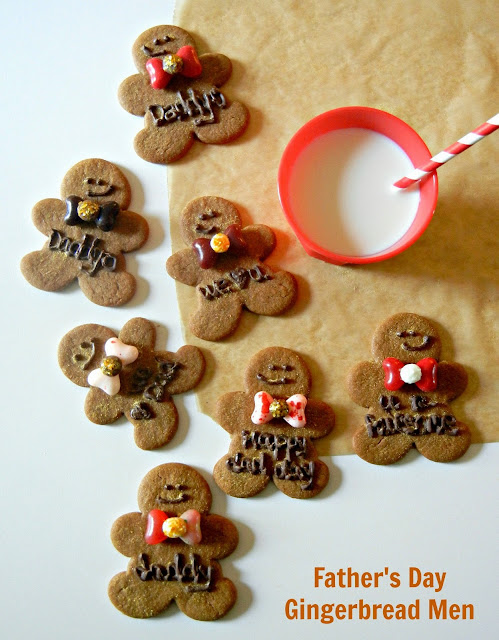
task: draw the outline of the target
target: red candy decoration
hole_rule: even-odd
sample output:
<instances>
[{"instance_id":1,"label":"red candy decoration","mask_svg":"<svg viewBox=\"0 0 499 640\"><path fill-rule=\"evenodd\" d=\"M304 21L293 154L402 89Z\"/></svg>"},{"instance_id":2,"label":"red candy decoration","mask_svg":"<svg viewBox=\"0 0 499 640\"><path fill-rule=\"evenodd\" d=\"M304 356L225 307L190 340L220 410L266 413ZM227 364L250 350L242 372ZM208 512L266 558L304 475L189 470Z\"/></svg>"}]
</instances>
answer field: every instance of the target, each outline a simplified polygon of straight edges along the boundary
<instances>
[{"instance_id":1,"label":"red candy decoration","mask_svg":"<svg viewBox=\"0 0 499 640\"><path fill-rule=\"evenodd\" d=\"M157 509L149 511L148 515L147 526L145 536L145 540L149 545L157 544L164 541L166 537L162 529L164 522L169 518L166 512Z\"/></svg>"},{"instance_id":2,"label":"red candy decoration","mask_svg":"<svg viewBox=\"0 0 499 640\"><path fill-rule=\"evenodd\" d=\"M418 388L425 392L434 391L437 386L437 361L433 358L425 358L416 363L421 370L422 376L420 380L414 383ZM384 386L387 390L394 391L399 389L405 384L400 375L400 371L407 364L395 358L385 358L382 364L385 374Z\"/></svg>"},{"instance_id":3,"label":"red candy decoration","mask_svg":"<svg viewBox=\"0 0 499 640\"><path fill-rule=\"evenodd\" d=\"M199 76L202 72L202 66L195 50L192 46L186 45L178 50L176 54L182 59L183 65L179 75L189 78L194 78ZM166 88L172 77L173 76L163 69L163 60L160 58L150 58L146 63L146 69L149 74L151 86L158 90Z\"/></svg>"}]
</instances>

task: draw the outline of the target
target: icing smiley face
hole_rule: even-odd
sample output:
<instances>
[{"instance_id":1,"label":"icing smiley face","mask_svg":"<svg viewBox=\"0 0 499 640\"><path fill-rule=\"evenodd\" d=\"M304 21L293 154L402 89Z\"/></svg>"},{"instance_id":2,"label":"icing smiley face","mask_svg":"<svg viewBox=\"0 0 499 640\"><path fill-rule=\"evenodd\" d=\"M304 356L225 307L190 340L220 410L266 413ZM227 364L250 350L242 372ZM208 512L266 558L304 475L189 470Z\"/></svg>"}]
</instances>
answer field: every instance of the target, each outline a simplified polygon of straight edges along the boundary
<instances>
[{"instance_id":1,"label":"icing smiley face","mask_svg":"<svg viewBox=\"0 0 499 640\"><path fill-rule=\"evenodd\" d=\"M114 165L104 160L98 159L80 161L66 173L61 186L61 195L64 200L71 196L76 196L85 200L90 200L100 204L110 200L116 202L121 210L125 210L130 205L131 193L128 181L123 173Z\"/></svg>"},{"instance_id":2,"label":"icing smiley face","mask_svg":"<svg viewBox=\"0 0 499 640\"><path fill-rule=\"evenodd\" d=\"M376 358L396 357L407 363L415 363L424 358L440 358L441 344L437 329L430 321L421 316L414 314L401 313L393 316L379 326L373 337L373 353Z\"/></svg>"},{"instance_id":3,"label":"icing smiley face","mask_svg":"<svg viewBox=\"0 0 499 640\"><path fill-rule=\"evenodd\" d=\"M302 359L294 352L288 349L272 347L261 351L253 358L247 371L245 381L248 392L253 394L262 391L270 394L274 397L287 397L297 394L309 395L311 383L310 374Z\"/></svg>"},{"instance_id":4,"label":"icing smiley face","mask_svg":"<svg viewBox=\"0 0 499 640\"><path fill-rule=\"evenodd\" d=\"M208 485L199 473L190 467L180 464L173 463L162 465L154 469L147 474L140 485L138 495L138 503L141 511L145 513L154 509L160 509L171 515L179 515L190 509L195 509L201 513L207 513L211 505L211 495Z\"/></svg>"},{"instance_id":5,"label":"icing smiley face","mask_svg":"<svg viewBox=\"0 0 499 640\"><path fill-rule=\"evenodd\" d=\"M235 206L230 202L222 198L214 197L202 197L192 201L187 205L182 213L181 222L181 231L184 242L189 245L198 238L205 238L209 239L216 234L223 232L231 225L236 224L241 225L241 219Z\"/></svg>"},{"instance_id":6,"label":"icing smiley face","mask_svg":"<svg viewBox=\"0 0 499 640\"><path fill-rule=\"evenodd\" d=\"M135 65L139 71L144 71L147 61L152 58L161 58L169 54L175 54L182 46L194 46L194 42L187 32L180 28L169 25L160 25L149 29L142 33L136 40L132 49L132 53Z\"/></svg>"}]
</instances>

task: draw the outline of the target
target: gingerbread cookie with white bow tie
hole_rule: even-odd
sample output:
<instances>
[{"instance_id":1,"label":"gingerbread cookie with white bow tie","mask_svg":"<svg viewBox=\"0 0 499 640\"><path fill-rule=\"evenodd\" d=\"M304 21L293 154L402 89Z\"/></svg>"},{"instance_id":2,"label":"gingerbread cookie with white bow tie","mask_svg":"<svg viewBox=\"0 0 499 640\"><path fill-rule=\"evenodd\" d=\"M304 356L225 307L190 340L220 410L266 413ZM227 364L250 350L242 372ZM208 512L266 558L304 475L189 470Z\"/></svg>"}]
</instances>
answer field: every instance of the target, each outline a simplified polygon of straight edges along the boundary
<instances>
[{"instance_id":1,"label":"gingerbread cookie with white bow tie","mask_svg":"<svg viewBox=\"0 0 499 640\"><path fill-rule=\"evenodd\" d=\"M134 62L139 72L123 81L119 88L118 97L123 108L134 115L144 116L144 128L137 134L134 144L136 152L144 159L152 163L166 164L176 161L187 153L195 139L208 144L225 144L237 138L246 130L250 113L242 103L230 100L220 88L231 77L232 67L230 59L221 54L197 54L192 37L183 29L170 25L152 27L138 37L132 48Z\"/></svg>"},{"instance_id":2,"label":"gingerbread cookie with white bow tie","mask_svg":"<svg viewBox=\"0 0 499 640\"><path fill-rule=\"evenodd\" d=\"M176 433L178 422L178 415L172 396L192 389L199 383L204 373L205 361L200 349L189 345L181 347L176 353L155 350L156 332L154 324L143 318L134 318L125 324L118 336L109 328L95 324L81 325L67 333L60 342L58 353L59 365L66 376L79 386L90 387L85 403L85 413L92 422L103 425L111 424L123 415L134 425L134 437L138 447L149 450L158 448L168 443Z\"/></svg>"},{"instance_id":3,"label":"gingerbread cookie with white bow tie","mask_svg":"<svg viewBox=\"0 0 499 640\"><path fill-rule=\"evenodd\" d=\"M245 374L246 392L237 391L225 394L218 400L216 412L217 420L223 428L232 435L228 454L218 461L214 469L214 477L218 486L227 494L236 497L251 497L261 492L272 479L278 490L291 497L303 499L313 497L323 490L329 479L328 468L318 457L312 441L327 435L334 426L335 417L333 409L324 402L310 398L311 374L303 358L292 350L280 347L269 347L258 352L250 361Z\"/></svg>"},{"instance_id":4,"label":"gingerbread cookie with white bow tie","mask_svg":"<svg viewBox=\"0 0 499 640\"><path fill-rule=\"evenodd\" d=\"M437 328L426 318L412 313L399 313L385 320L375 332L372 343L372 350L375 360L357 364L349 373L347 383L349 394L356 403L369 409L365 419L365 425L356 431L353 438L354 451L362 458L370 463L384 465L399 461L414 445L422 455L433 461L444 462L455 460L465 453L470 443L471 435L468 426L457 420L450 410L449 402L463 393L467 385L467 374L463 366L456 363L440 361L441 343Z\"/></svg>"},{"instance_id":5,"label":"gingerbread cookie with white bow tie","mask_svg":"<svg viewBox=\"0 0 499 640\"><path fill-rule=\"evenodd\" d=\"M117 550L130 559L127 571L115 575L109 583L108 592L110 600L123 613L134 618L147 618L157 615L167 608L173 600L184 614L198 620L215 620L225 615L235 603L237 592L233 582L224 577L218 560L231 555L238 543L238 532L232 522L221 516L209 514L212 498L210 488L202 476L191 467L177 463L168 463L155 467L142 480L138 493L139 512L125 514L116 520L112 526L111 539Z\"/></svg>"},{"instance_id":6,"label":"gingerbread cookie with white bow tie","mask_svg":"<svg viewBox=\"0 0 499 640\"><path fill-rule=\"evenodd\" d=\"M50 198L39 201L32 210L33 223L48 239L43 248L25 255L21 263L21 271L30 284L44 291L60 291L76 280L86 297L96 304L104 306L117 306L125 304L133 297L136 289L136 278L127 271L124 253L136 250L146 242L149 231L147 221L138 214L127 210L131 200L131 190L127 178L114 164L98 158L91 158L78 163L66 173L61 186L61 199Z\"/></svg>"}]
</instances>

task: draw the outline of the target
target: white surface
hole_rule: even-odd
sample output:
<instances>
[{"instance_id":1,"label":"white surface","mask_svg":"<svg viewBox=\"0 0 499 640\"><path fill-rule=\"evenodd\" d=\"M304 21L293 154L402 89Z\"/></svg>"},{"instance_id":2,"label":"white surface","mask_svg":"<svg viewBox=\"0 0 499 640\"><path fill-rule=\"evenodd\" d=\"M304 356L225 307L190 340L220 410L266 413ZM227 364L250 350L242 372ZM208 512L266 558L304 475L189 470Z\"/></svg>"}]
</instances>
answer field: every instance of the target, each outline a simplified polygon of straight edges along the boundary
<instances>
[{"instance_id":1,"label":"white surface","mask_svg":"<svg viewBox=\"0 0 499 640\"><path fill-rule=\"evenodd\" d=\"M332 481L320 497L309 501L292 501L271 488L258 497L243 501L224 496L211 480L212 465L228 450L229 436L216 424L198 412L192 394L176 398L181 428L169 446L153 453L139 450L133 443L131 426L123 419L111 427L91 424L82 412L86 391L67 380L57 366L56 347L63 334L80 323L97 322L117 329L138 314L160 323L159 343L174 349L184 343L179 323L173 282L166 275L163 264L170 252L165 169L144 162L133 153L132 140L142 121L122 111L115 97L119 81L134 72L130 48L136 36L150 26L171 21L173 2L141 3L131 0L71 3L63 0L20 2L2 0L0 19L2 43L2 265L2 333L4 339L2 435L1 524L0 636L2 640L184 638L200 632L206 640L229 637L374 639L387 638L487 639L496 637L497 514L495 481L499 459L498 445L474 446L460 462L448 465L432 464L414 453L390 468L376 468L352 456L328 460ZM127 559L114 550L108 534L115 517L136 509L136 489L149 468L166 461L182 461L197 467L209 481L214 494L213 511L233 519L241 533L238 551L222 562L223 570L237 585L239 596L235 609L222 621L206 624L187 619L174 605L161 617L144 621L125 618L107 601L107 580L127 566ZM44 239L30 221L31 206L44 197L58 197L62 176L78 160L96 155L120 164L133 185L132 209L148 217L152 234L146 246L126 259L141 282L133 302L118 310L92 305L75 285L58 294L39 291L26 284L19 271L21 256L42 246ZM421 621L335 621L330 626L314 621L287 621L283 609L288 598L305 599L307 603L408 603L421 600ZM314 566L333 571L350 567L359 572L393 570L401 573L402 587L393 589L386 578L378 589L313 588ZM426 611L428 599L443 597L450 602L475 604L475 621L429 622ZM406 586L409 567L448 574L442 592Z\"/></svg>"},{"instance_id":2,"label":"white surface","mask_svg":"<svg viewBox=\"0 0 499 640\"><path fill-rule=\"evenodd\" d=\"M301 227L309 239L325 249L344 256L367 256L384 251L400 240L409 229L417 213L420 198L419 187L402 190L393 188L393 183L413 170L413 164L405 151L389 138L378 132L360 128L349 128L330 131L314 139L297 157L291 176L289 198L296 217L300 219Z\"/></svg>"}]
</instances>

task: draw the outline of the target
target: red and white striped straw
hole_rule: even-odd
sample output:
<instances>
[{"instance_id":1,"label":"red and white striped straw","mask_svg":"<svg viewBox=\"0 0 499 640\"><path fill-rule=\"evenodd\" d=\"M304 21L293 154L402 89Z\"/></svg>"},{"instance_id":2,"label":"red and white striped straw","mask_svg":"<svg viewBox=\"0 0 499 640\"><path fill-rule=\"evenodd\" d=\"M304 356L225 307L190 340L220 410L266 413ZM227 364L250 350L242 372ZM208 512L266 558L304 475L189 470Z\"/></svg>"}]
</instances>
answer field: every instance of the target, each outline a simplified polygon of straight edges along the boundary
<instances>
[{"instance_id":1,"label":"red and white striped straw","mask_svg":"<svg viewBox=\"0 0 499 640\"><path fill-rule=\"evenodd\" d=\"M426 163L420 167L413 170L406 176L394 183L394 186L402 189L410 186L422 179L425 176L433 172L441 166L479 141L499 128L499 114L497 114L484 123L433 157Z\"/></svg>"}]
</instances>

